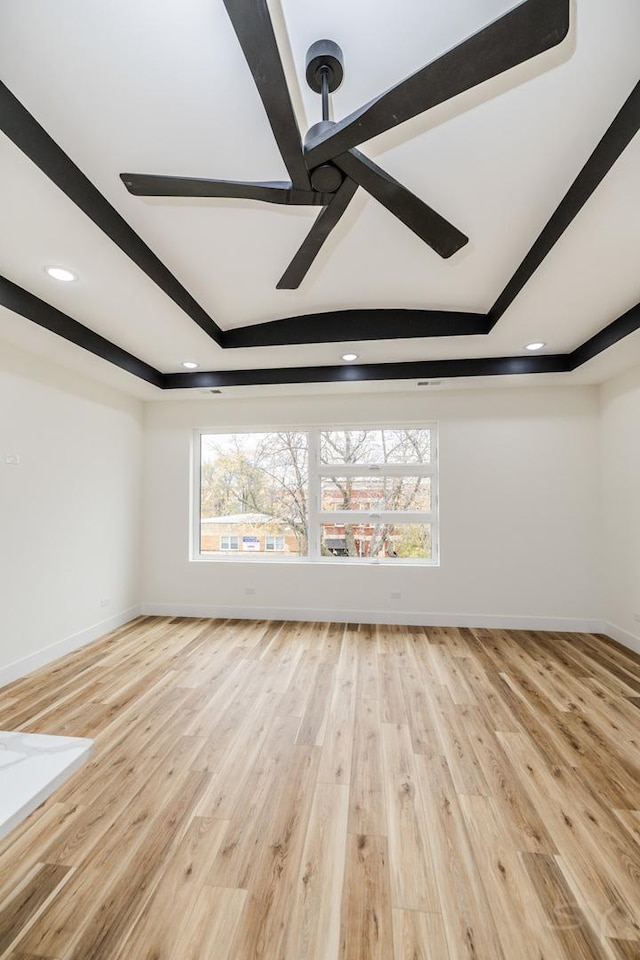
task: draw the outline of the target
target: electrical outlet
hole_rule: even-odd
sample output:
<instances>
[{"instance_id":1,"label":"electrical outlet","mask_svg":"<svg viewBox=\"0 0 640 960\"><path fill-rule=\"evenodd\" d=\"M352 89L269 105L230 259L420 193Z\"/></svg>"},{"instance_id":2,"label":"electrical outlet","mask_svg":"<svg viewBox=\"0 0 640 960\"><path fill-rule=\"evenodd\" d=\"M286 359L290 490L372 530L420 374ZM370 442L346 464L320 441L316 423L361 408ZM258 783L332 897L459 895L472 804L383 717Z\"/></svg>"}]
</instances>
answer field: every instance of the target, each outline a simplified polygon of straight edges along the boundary
<instances>
[{"instance_id":1,"label":"electrical outlet","mask_svg":"<svg viewBox=\"0 0 640 960\"><path fill-rule=\"evenodd\" d=\"M255 588L251 587L247 587L244 591L245 595L255 595L256 591Z\"/></svg>"},{"instance_id":2,"label":"electrical outlet","mask_svg":"<svg viewBox=\"0 0 640 960\"><path fill-rule=\"evenodd\" d=\"M103 607L108 607L111 603L111 599L109 598L102 598L100 602L100 606Z\"/></svg>"},{"instance_id":3,"label":"electrical outlet","mask_svg":"<svg viewBox=\"0 0 640 960\"><path fill-rule=\"evenodd\" d=\"M634 612L633 617L633 618L636 622L640 623L640 612Z\"/></svg>"},{"instance_id":4,"label":"electrical outlet","mask_svg":"<svg viewBox=\"0 0 640 960\"><path fill-rule=\"evenodd\" d=\"M391 591L390 594L390 598L393 599L401 599L401 592L399 591Z\"/></svg>"},{"instance_id":5,"label":"electrical outlet","mask_svg":"<svg viewBox=\"0 0 640 960\"><path fill-rule=\"evenodd\" d=\"M20 454L16 453L9 453L11 454L6 454L5 459L5 464L15 465L19 465L21 461L20 458Z\"/></svg>"}]
</instances>

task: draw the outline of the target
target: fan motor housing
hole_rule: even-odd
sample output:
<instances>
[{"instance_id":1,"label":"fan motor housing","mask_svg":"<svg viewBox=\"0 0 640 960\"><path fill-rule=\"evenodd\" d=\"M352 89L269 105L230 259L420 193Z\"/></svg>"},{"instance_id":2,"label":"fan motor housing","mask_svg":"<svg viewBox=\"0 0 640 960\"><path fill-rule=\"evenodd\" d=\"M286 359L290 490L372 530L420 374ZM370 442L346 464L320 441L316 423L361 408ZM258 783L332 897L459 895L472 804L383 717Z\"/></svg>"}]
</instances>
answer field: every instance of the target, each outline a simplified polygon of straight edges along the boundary
<instances>
[{"instance_id":1,"label":"fan motor housing","mask_svg":"<svg viewBox=\"0 0 640 960\"><path fill-rule=\"evenodd\" d=\"M310 178L314 190L321 193L334 193L342 184L344 177L340 169L331 162L327 162L316 167L310 171ZM304 140L305 146L323 133L329 130L335 125L334 121L323 120L310 127L305 136Z\"/></svg>"},{"instance_id":2,"label":"fan motor housing","mask_svg":"<svg viewBox=\"0 0 640 960\"><path fill-rule=\"evenodd\" d=\"M311 183L315 191L322 193L334 193L341 186L343 179L343 174L336 166L331 163L327 163L314 168L310 173Z\"/></svg>"}]
</instances>

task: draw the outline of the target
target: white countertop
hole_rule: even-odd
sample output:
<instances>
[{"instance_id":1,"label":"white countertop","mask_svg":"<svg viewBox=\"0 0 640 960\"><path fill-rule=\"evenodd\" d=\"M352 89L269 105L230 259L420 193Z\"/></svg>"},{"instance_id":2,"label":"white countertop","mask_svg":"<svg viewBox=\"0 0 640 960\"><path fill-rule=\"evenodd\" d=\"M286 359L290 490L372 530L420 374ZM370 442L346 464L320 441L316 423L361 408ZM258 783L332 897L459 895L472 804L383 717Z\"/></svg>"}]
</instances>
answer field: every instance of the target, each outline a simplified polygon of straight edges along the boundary
<instances>
[{"instance_id":1,"label":"white countertop","mask_svg":"<svg viewBox=\"0 0 640 960\"><path fill-rule=\"evenodd\" d=\"M0 839L37 807L76 770L87 760L94 744L91 739L0 731Z\"/></svg>"}]
</instances>

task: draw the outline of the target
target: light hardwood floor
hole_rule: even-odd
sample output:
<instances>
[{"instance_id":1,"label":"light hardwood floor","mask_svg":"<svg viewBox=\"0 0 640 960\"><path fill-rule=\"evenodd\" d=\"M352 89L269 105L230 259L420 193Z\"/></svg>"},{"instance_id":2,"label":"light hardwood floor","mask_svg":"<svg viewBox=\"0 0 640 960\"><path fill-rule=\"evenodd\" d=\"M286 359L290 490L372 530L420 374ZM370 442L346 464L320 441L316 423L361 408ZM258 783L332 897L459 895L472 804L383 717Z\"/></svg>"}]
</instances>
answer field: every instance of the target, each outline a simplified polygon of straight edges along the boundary
<instances>
[{"instance_id":1,"label":"light hardwood floor","mask_svg":"<svg viewBox=\"0 0 640 960\"><path fill-rule=\"evenodd\" d=\"M0 845L0 957L93 960L569 960L640 958L640 657L592 635L432 628L144 618L0 691L0 728L95 737L94 758Z\"/></svg>"}]
</instances>

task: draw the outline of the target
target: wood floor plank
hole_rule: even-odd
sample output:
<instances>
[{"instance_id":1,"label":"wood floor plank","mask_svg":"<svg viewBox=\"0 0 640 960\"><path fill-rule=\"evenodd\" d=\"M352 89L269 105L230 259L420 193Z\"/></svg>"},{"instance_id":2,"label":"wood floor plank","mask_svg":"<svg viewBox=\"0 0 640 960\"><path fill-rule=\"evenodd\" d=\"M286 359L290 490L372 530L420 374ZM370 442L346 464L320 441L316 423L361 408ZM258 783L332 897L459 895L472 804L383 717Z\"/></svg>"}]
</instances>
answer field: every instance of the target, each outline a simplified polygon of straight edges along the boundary
<instances>
[{"instance_id":1,"label":"wood floor plank","mask_svg":"<svg viewBox=\"0 0 640 960\"><path fill-rule=\"evenodd\" d=\"M640 960L640 658L597 635L463 628L186 618L142 617L0 691L0 726L94 738L92 759L0 844L0 960L449 960Z\"/></svg>"},{"instance_id":2,"label":"wood floor plank","mask_svg":"<svg viewBox=\"0 0 640 960\"><path fill-rule=\"evenodd\" d=\"M476 861L456 792L445 757L416 756L416 770L420 783L427 821L431 824L430 839L448 947L452 960L474 960L487 957L497 960L511 960L508 954L504 954L497 927L489 908L488 895L484 880L484 863Z\"/></svg>"},{"instance_id":3,"label":"wood floor plank","mask_svg":"<svg viewBox=\"0 0 640 960\"><path fill-rule=\"evenodd\" d=\"M346 864L342 898L340 949L339 960L386 960L394 955L390 882L388 864L387 841L385 837L350 834L347 839Z\"/></svg>"},{"instance_id":4,"label":"wood floor plank","mask_svg":"<svg viewBox=\"0 0 640 960\"><path fill-rule=\"evenodd\" d=\"M490 797L477 795L462 795L459 800L476 860L482 864L482 875L491 912L506 956L511 957L517 956L523 960L539 960L540 955L557 957L564 960L551 930L545 922L543 906L537 898L517 851L501 829L498 815Z\"/></svg>"},{"instance_id":5,"label":"wood floor plank","mask_svg":"<svg viewBox=\"0 0 640 960\"><path fill-rule=\"evenodd\" d=\"M140 914L131 931L123 940L120 950L113 960L127 960L134 957L138 960L170 960L175 955L181 955L185 944L191 941L194 931L200 929L202 921L198 916L192 922L191 915L196 899L205 883L210 864L223 841L229 822L195 817L189 824L183 838L173 854L170 871L165 872L160 879L155 891Z\"/></svg>"},{"instance_id":6,"label":"wood floor plank","mask_svg":"<svg viewBox=\"0 0 640 960\"><path fill-rule=\"evenodd\" d=\"M12 951L5 955L7 960L43 960L43 957L36 957L35 955L23 953L23 952Z\"/></svg>"},{"instance_id":7,"label":"wood floor plank","mask_svg":"<svg viewBox=\"0 0 640 960\"><path fill-rule=\"evenodd\" d=\"M269 693L257 697L253 705L253 710L248 711L238 727L237 734L229 744L224 756L220 758L217 770L211 772L207 788L198 805L197 816L228 820L232 818L237 806L246 790L251 777L254 765L270 729L271 720L276 714L280 701L279 695Z\"/></svg>"},{"instance_id":8,"label":"wood floor plank","mask_svg":"<svg viewBox=\"0 0 640 960\"><path fill-rule=\"evenodd\" d=\"M402 909L436 913L441 909L429 839L429 825L424 814L424 807L417 778L410 734L407 725L382 724L382 736L388 829L388 845L392 900L392 906Z\"/></svg>"},{"instance_id":9,"label":"wood floor plank","mask_svg":"<svg viewBox=\"0 0 640 960\"><path fill-rule=\"evenodd\" d=\"M327 625L327 629L323 639L322 662L329 663L336 665L340 662L345 633L344 624L340 623L332 622Z\"/></svg>"},{"instance_id":10,"label":"wood floor plank","mask_svg":"<svg viewBox=\"0 0 640 960\"><path fill-rule=\"evenodd\" d=\"M277 814L282 794L295 788L299 777L303 775L307 764L307 751L303 748L294 748L294 742L298 727L298 718L278 717L275 722L254 769L252 779L229 824L225 839L218 853L212 860L208 877L208 885L244 888L248 885L251 872L260 854L272 820Z\"/></svg>"},{"instance_id":11,"label":"wood floor plank","mask_svg":"<svg viewBox=\"0 0 640 960\"><path fill-rule=\"evenodd\" d=\"M359 635L358 677L357 682L357 695L359 699L380 700L380 685L378 667L378 648L375 629L372 625L363 625Z\"/></svg>"},{"instance_id":12,"label":"wood floor plank","mask_svg":"<svg viewBox=\"0 0 640 960\"><path fill-rule=\"evenodd\" d=\"M37 864L24 883L20 884L4 902L0 911L0 957L17 940L21 940L23 932L28 929L69 873L69 868L59 865Z\"/></svg>"},{"instance_id":13,"label":"wood floor plank","mask_svg":"<svg viewBox=\"0 0 640 960\"><path fill-rule=\"evenodd\" d=\"M239 922L247 900L247 893L243 890L224 888L204 887L198 893L192 909L184 925L185 929L170 956L170 960L210 960L214 957L218 960L233 960L237 955L234 950Z\"/></svg>"},{"instance_id":14,"label":"wood floor plank","mask_svg":"<svg viewBox=\"0 0 640 960\"><path fill-rule=\"evenodd\" d=\"M435 913L429 913L393 908L393 931L394 953L395 960L449 960L449 955L442 915Z\"/></svg>"},{"instance_id":15,"label":"wood floor plank","mask_svg":"<svg viewBox=\"0 0 640 960\"><path fill-rule=\"evenodd\" d=\"M490 718L483 714L485 724L470 732L473 747L483 772L498 813L511 836L515 846L520 851L554 854L558 852L556 844L549 834L543 818L522 786L496 736L496 732L490 728Z\"/></svg>"},{"instance_id":16,"label":"wood floor plank","mask_svg":"<svg viewBox=\"0 0 640 960\"><path fill-rule=\"evenodd\" d=\"M613 812L617 818L624 826L640 850L640 810L614 810Z\"/></svg>"},{"instance_id":17,"label":"wood floor plank","mask_svg":"<svg viewBox=\"0 0 640 960\"><path fill-rule=\"evenodd\" d=\"M434 671L438 678L439 684L447 687L454 703L458 705L464 704L476 706L477 700L469 680L469 675L463 657L461 662L460 650L456 656L444 643L431 647L431 657L434 664Z\"/></svg>"},{"instance_id":18,"label":"wood floor plank","mask_svg":"<svg viewBox=\"0 0 640 960\"><path fill-rule=\"evenodd\" d=\"M291 904L294 897L308 824L319 759L318 747L296 746L292 750L291 764L287 777L287 790L282 793L263 834L263 841L255 852L244 879L243 888L247 890L247 900L240 920L234 949L237 957L262 958L281 957L288 929Z\"/></svg>"},{"instance_id":19,"label":"wood floor plank","mask_svg":"<svg viewBox=\"0 0 640 960\"><path fill-rule=\"evenodd\" d=\"M183 780L175 784L175 795L160 816L156 816L136 850L135 857L130 858L119 878L119 882L106 893L99 893L97 907L82 933L67 952L79 957L90 957L94 960L110 960L115 955L121 942L143 909L160 879L160 871L172 847L180 840L207 775L190 771Z\"/></svg>"},{"instance_id":20,"label":"wood floor plank","mask_svg":"<svg viewBox=\"0 0 640 960\"><path fill-rule=\"evenodd\" d=\"M613 951L615 960L640 960L640 941L634 940L609 939L608 944Z\"/></svg>"},{"instance_id":21,"label":"wood floor plank","mask_svg":"<svg viewBox=\"0 0 640 960\"><path fill-rule=\"evenodd\" d=\"M203 774L189 772L190 756L181 743L175 747L174 755L161 765L143 789L131 799L127 811L107 834L99 850L82 867L73 873L63 897L54 899L40 919L28 933L24 945L27 951L55 957L62 956L76 943L86 927L110 923L108 909L100 913L99 906L112 892L126 901L132 901L132 891L122 879L145 842L155 844L154 830L161 817L167 816L167 804L173 813L172 802L179 812L189 795L175 797L174 793L181 790L186 782L190 782L197 792L201 790Z\"/></svg>"},{"instance_id":22,"label":"wood floor plank","mask_svg":"<svg viewBox=\"0 0 640 960\"><path fill-rule=\"evenodd\" d=\"M257 641L253 644L245 639L245 644L247 648L246 657L251 660L256 660L260 659L284 627L284 621L272 621L259 624L262 628ZM236 650L241 645L236 644Z\"/></svg>"},{"instance_id":23,"label":"wood floor plank","mask_svg":"<svg viewBox=\"0 0 640 960\"><path fill-rule=\"evenodd\" d=\"M312 690L318 664L303 653L299 660L293 675L290 679L280 705L280 714L284 716L290 716L302 718L305 712Z\"/></svg>"},{"instance_id":24,"label":"wood floor plank","mask_svg":"<svg viewBox=\"0 0 640 960\"><path fill-rule=\"evenodd\" d=\"M345 643L342 647L337 665L333 692L329 710L318 775L318 781L339 784L347 784L351 783L352 757L355 721L357 670L357 654L353 647Z\"/></svg>"},{"instance_id":25,"label":"wood floor plank","mask_svg":"<svg viewBox=\"0 0 640 960\"><path fill-rule=\"evenodd\" d=\"M402 678L407 708L407 721L411 735L414 752L429 755L442 754L442 748L431 709L428 704L429 699L428 693L414 676L409 676L405 674Z\"/></svg>"},{"instance_id":26,"label":"wood floor plank","mask_svg":"<svg viewBox=\"0 0 640 960\"><path fill-rule=\"evenodd\" d=\"M283 954L289 960L334 960L339 957L341 893L345 866L349 791L348 786L319 782L315 789L299 874L290 907L290 918Z\"/></svg>"},{"instance_id":27,"label":"wood floor plank","mask_svg":"<svg viewBox=\"0 0 640 960\"><path fill-rule=\"evenodd\" d=\"M549 926L553 930L567 960L596 960L606 958L605 949L584 915L570 889L555 858L549 855L534 853L523 853L522 860L526 870L544 910Z\"/></svg>"},{"instance_id":28,"label":"wood floor plank","mask_svg":"<svg viewBox=\"0 0 640 960\"><path fill-rule=\"evenodd\" d=\"M356 704L354 742L352 759L349 826L349 833L371 835L386 835L387 825L383 772L381 728L378 701L357 699Z\"/></svg>"},{"instance_id":29,"label":"wood floor plank","mask_svg":"<svg viewBox=\"0 0 640 960\"><path fill-rule=\"evenodd\" d=\"M436 686L430 691L434 706L433 710L436 724L443 749L457 792L462 793L488 795L490 791L472 743L471 732L479 727L481 720L475 707L455 704L447 687Z\"/></svg>"},{"instance_id":30,"label":"wood floor plank","mask_svg":"<svg viewBox=\"0 0 640 960\"><path fill-rule=\"evenodd\" d=\"M320 663L317 668L312 691L304 712L298 733L296 742L301 745L311 745L323 746L328 709L332 693L335 668L332 664Z\"/></svg>"},{"instance_id":31,"label":"wood floor plank","mask_svg":"<svg viewBox=\"0 0 640 960\"><path fill-rule=\"evenodd\" d=\"M381 698L381 720L386 723L397 724L408 724L408 716L402 681L403 660L397 653L385 653L378 656Z\"/></svg>"},{"instance_id":32,"label":"wood floor plank","mask_svg":"<svg viewBox=\"0 0 640 960\"><path fill-rule=\"evenodd\" d=\"M640 926L636 917L639 904L636 899L630 904L621 889L622 881L626 887L629 881L613 869L609 859L601 856L601 850L591 822L580 815L575 806L575 778L572 772L557 766L550 771L540 756L521 734L502 734L498 736L511 760L513 768L530 794L532 801L544 815L547 827L559 850L565 867L563 871L574 892L578 891L577 899L593 927L609 937L636 938L640 932ZM599 870L594 870L593 863L597 855Z\"/></svg>"},{"instance_id":33,"label":"wood floor plank","mask_svg":"<svg viewBox=\"0 0 640 960\"><path fill-rule=\"evenodd\" d=\"M43 859L43 849L67 829L69 823L82 813L82 808L70 804L59 803L54 795L48 802L33 813L7 836L3 840L0 846L0 860L10 849L12 869L0 874L0 904L5 902L11 890L16 888L24 875Z\"/></svg>"}]
</instances>

